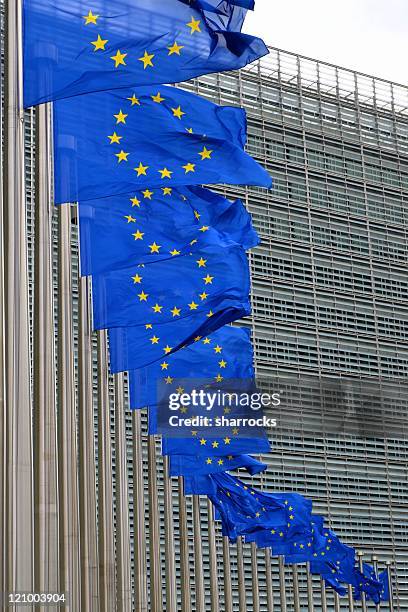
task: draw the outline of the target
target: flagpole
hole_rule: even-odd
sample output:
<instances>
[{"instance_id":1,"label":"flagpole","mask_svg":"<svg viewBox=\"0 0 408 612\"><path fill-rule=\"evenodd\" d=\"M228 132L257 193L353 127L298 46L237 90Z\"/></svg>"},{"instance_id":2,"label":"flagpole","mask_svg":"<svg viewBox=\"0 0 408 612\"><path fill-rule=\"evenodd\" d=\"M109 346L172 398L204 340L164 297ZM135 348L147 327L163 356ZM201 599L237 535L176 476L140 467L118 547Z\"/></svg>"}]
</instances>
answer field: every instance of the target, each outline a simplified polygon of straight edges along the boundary
<instances>
[{"instance_id":1,"label":"flagpole","mask_svg":"<svg viewBox=\"0 0 408 612\"><path fill-rule=\"evenodd\" d=\"M223 556L224 596L224 606L225 612L233 612L232 590L231 573L230 551L229 546L229 538L225 535L223 538Z\"/></svg>"},{"instance_id":2,"label":"flagpole","mask_svg":"<svg viewBox=\"0 0 408 612\"><path fill-rule=\"evenodd\" d=\"M112 459L112 449L110 419L109 380L106 330L97 332L98 338L98 535L100 612L110 612L115 609L115 559L113 513L113 482Z\"/></svg>"},{"instance_id":3,"label":"flagpole","mask_svg":"<svg viewBox=\"0 0 408 612\"><path fill-rule=\"evenodd\" d=\"M267 547L265 550L265 563L266 575L267 597L267 608L268 612L274 612L274 607L273 586L271 566L271 550Z\"/></svg>"},{"instance_id":4,"label":"flagpole","mask_svg":"<svg viewBox=\"0 0 408 612\"><path fill-rule=\"evenodd\" d=\"M181 608L182 612L191 612L191 595L190 572L190 566L189 547L187 522L186 501L184 494L184 485L183 478L179 476L178 481L179 518L180 555L181 590Z\"/></svg>"},{"instance_id":5,"label":"flagpole","mask_svg":"<svg viewBox=\"0 0 408 612\"><path fill-rule=\"evenodd\" d=\"M299 587L298 568L296 564L292 564L292 575L293 583L294 605L294 611L296 612L300 612L300 604L299 591Z\"/></svg>"},{"instance_id":6,"label":"flagpole","mask_svg":"<svg viewBox=\"0 0 408 612\"><path fill-rule=\"evenodd\" d=\"M195 604L196 612L205 612L204 574L203 565L202 537L201 526L200 501L200 496L194 494L193 499L193 511L194 533L194 570L195 592Z\"/></svg>"},{"instance_id":7,"label":"flagpole","mask_svg":"<svg viewBox=\"0 0 408 612\"><path fill-rule=\"evenodd\" d=\"M58 521L59 515L57 445L55 352L52 241L52 222L53 210L51 192L51 168L52 152L50 104L38 106L36 112L36 164L35 187L35 268L34 291L34 357L33 361L34 403L33 424L34 434L34 588L36 592L59 593L59 544Z\"/></svg>"},{"instance_id":8,"label":"flagpole","mask_svg":"<svg viewBox=\"0 0 408 612\"><path fill-rule=\"evenodd\" d=\"M6 442L5 509L6 515L5 534L6 544L3 551L7 563L5 592L25 591L32 592L34 575L33 542L33 515L32 409L30 383L30 345L29 322L27 246L24 151L24 119L22 95L22 0L7 0L5 6L5 27L6 31L5 54L5 139L4 156L5 169L4 186L4 235L5 335L5 430Z\"/></svg>"},{"instance_id":9,"label":"flagpole","mask_svg":"<svg viewBox=\"0 0 408 612\"><path fill-rule=\"evenodd\" d=\"M176 574L175 561L174 528L173 514L174 514L172 491L172 482L169 475L169 460L167 456L163 456L164 500L165 539L165 557L166 579L166 612L177 612ZM197 608L196 612L200 612Z\"/></svg>"},{"instance_id":10,"label":"flagpole","mask_svg":"<svg viewBox=\"0 0 408 612\"><path fill-rule=\"evenodd\" d=\"M117 605L121 612L131 612L132 606L131 569L130 536L129 500L128 485L127 454L127 447L125 423L124 390L124 374L115 374L115 447L116 469L116 533L117 551L116 574L117 586L116 590L117 596Z\"/></svg>"},{"instance_id":11,"label":"flagpole","mask_svg":"<svg viewBox=\"0 0 408 612\"><path fill-rule=\"evenodd\" d=\"M71 205L65 204L58 208L59 217L58 232L59 253L58 270L58 440L59 459L58 464L59 471L58 475L60 494L60 587L62 592L69 596L69 609L73 612L80 608L80 562L79 539L79 510L77 466L76 419L74 372L72 281L71 258Z\"/></svg>"},{"instance_id":12,"label":"flagpole","mask_svg":"<svg viewBox=\"0 0 408 612\"><path fill-rule=\"evenodd\" d=\"M363 573L363 553L360 551L357 552L359 570ZM362 592L361 595L361 607L363 612L367 612L366 597L364 592Z\"/></svg>"},{"instance_id":13,"label":"flagpole","mask_svg":"<svg viewBox=\"0 0 408 612\"><path fill-rule=\"evenodd\" d=\"M348 604L349 612L354 612L354 605L353 590L352 585L347 585L347 590Z\"/></svg>"},{"instance_id":14,"label":"flagpole","mask_svg":"<svg viewBox=\"0 0 408 612\"><path fill-rule=\"evenodd\" d=\"M279 558L279 578L280 596L281 612L287 612L286 592L285 575L285 568L282 556L280 554Z\"/></svg>"},{"instance_id":15,"label":"flagpole","mask_svg":"<svg viewBox=\"0 0 408 612\"><path fill-rule=\"evenodd\" d=\"M237 554L238 576L239 605L240 612L246 612L247 610L246 596L245 581L245 575L243 553L243 548L242 537L238 535L237 542Z\"/></svg>"},{"instance_id":16,"label":"flagpole","mask_svg":"<svg viewBox=\"0 0 408 612\"><path fill-rule=\"evenodd\" d=\"M5 424L6 412L5 389L5 348L4 344L5 332L4 309L4 237L3 192L4 188L3 157L4 128L2 119L4 115L3 92L3 82L0 78L0 412L1 416L0 421L0 550L6 551L6 539L5 535L6 525L6 494L5 490L6 482L6 463ZM0 555L0 593L6 593L5 572L5 554Z\"/></svg>"},{"instance_id":17,"label":"flagpole","mask_svg":"<svg viewBox=\"0 0 408 612\"><path fill-rule=\"evenodd\" d=\"M320 578L321 592L321 596L322 612L327 612L327 598L326 585L323 577Z\"/></svg>"},{"instance_id":18,"label":"flagpole","mask_svg":"<svg viewBox=\"0 0 408 612\"><path fill-rule=\"evenodd\" d=\"M95 444L94 435L95 431L94 420L93 397L92 337L91 332L89 280L83 276L79 281L79 315L78 350L78 427L79 449L78 463L79 469L79 501L80 523L81 577L81 610L86 610L90 612L98 612L99 608L98 571L99 566L97 545L98 539L96 512L97 502L96 479Z\"/></svg>"},{"instance_id":19,"label":"flagpole","mask_svg":"<svg viewBox=\"0 0 408 612\"><path fill-rule=\"evenodd\" d=\"M220 612L219 603L219 591L218 582L217 559L217 554L215 533L215 529L213 507L209 499L207 500L208 520L208 529L209 551L210 577L211 607L211 612Z\"/></svg>"},{"instance_id":20,"label":"flagpole","mask_svg":"<svg viewBox=\"0 0 408 612\"><path fill-rule=\"evenodd\" d=\"M149 547L150 569L150 600L151 612L163 612L161 569L160 546L160 533L158 503L156 452L155 437L149 434L148 439L148 481L149 503Z\"/></svg>"},{"instance_id":21,"label":"flagpole","mask_svg":"<svg viewBox=\"0 0 408 612\"><path fill-rule=\"evenodd\" d=\"M142 446L141 417L141 410L134 410L132 416L133 452L133 497L134 519L134 561L135 593L134 598L135 610L142 612L148 612L147 583L146 533L144 491L143 451Z\"/></svg>"},{"instance_id":22,"label":"flagpole","mask_svg":"<svg viewBox=\"0 0 408 612\"><path fill-rule=\"evenodd\" d=\"M376 578L378 581L378 557L374 555L372 555L372 560L373 566L375 573ZM377 611L380 610L380 605L378 602L376 605L376 609Z\"/></svg>"},{"instance_id":23,"label":"flagpole","mask_svg":"<svg viewBox=\"0 0 408 612\"><path fill-rule=\"evenodd\" d=\"M307 562L306 565L307 585L308 607L308 612L314 612L314 606L313 587L313 583L312 576L310 568L310 562Z\"/></svg>"},{"instance_id":24,"label":"flagpole","mask_svg":"<svg viewBox=\"0 0 408 612\"><path fill-rule=\"evenodd\" d=\"M253 608L253 612L260 612L259 587L258 573L257 562L257 550L256 545L253 541L251 544L251 563L252 585Z\"/></svg>"},{"instance_id":25,"label":"flagpole","mask_svg":"<svg viewBox=\"0 0 408 612\"><path fill-rule=\"evenodd\" d=\"M386 561L386 565L387 569L388 577L387 576L388 581L389 597L390 595L389 606L389 612L393 612L394 608L393 597L393 586L391 572L391 563L390 561Z\"/></svg>"}]
</instances>

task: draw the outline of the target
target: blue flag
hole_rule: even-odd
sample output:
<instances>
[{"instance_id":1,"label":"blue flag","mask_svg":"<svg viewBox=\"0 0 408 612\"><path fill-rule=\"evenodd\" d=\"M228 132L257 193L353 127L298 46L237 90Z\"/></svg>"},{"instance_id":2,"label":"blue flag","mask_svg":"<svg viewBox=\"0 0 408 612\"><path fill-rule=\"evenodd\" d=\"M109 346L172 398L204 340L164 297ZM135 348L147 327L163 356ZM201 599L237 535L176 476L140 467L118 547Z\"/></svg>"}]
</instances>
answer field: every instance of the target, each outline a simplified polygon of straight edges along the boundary
<instances>
[{"instance_id":1,"label":"blue flag","mask_svg":"<svg viewBox=\"0 0 408 612\"><path fill-rule=\"evenodd\" d=\"M142 87L134 89L118 90L86 95L54 103L55 197L55 203L82 201L143 190L147 193L165 187L223 183L257 185L269 188L272 182L267 172L244 151L246 136L246 117L243 109L218 106L194 94L172 87L151 88Z\"/></svg>"},{"instance_id":2,"label":"blue flag","mask_svg":"<svg viewBox=\"0 0 408 612\"><path fill-rule=\"evenodd\" d=\"M254 378L253 353L249 330L237 327L225 326L183 350L168 356L164 361L139 370L129 372L129 400L131 409L140 409L144 407L157 405L159 388L157 383L165 377L169 376L175 379L184 378L218 380L220 375L227 379L250 379ZM173 387L177 385L173 382Z\"/></svg>"},{"instance_id":3,"label":"blue flag","mask_svg":"<svg viewBox=\"0 0 408 612\"><path fill-rule=\"evenodd\" d=\"M242 302L237 299L236 303L221 303L214 311L213 316L209 317L204 313L200 312L174 322L160 324L119 328L109 329L110 368L112 373L133 370L147 366L177 351L183 347L201 339L227 324L249 315L251 311L249 301ZM169 385L173 379L169 377Z\"/></svg>"},{"instance_id":4,"label":"blue flag","mask_svg":"<svg viewBox=\"0 0 408 612\"><path fill-rule=\"evenodd\" d=\"M224 246L233 243L238 244L248 250L259 243L259 239L252 225L251 216L239 200L232 202L209 190L198 187L181 189L164 188L155 192L151 198L145 198L142 192L134 193L130 196L120 196L79 203L80 254L81 260L81 274L85 276L119 268L127 267L131 264L149 263L171 258L194 251L208 245ZM155 241L161 247L152 252L149 246Z\"/></svg>"},{"instance_id":5,"label":"blue flag","mask_svg":"<svg viewBox=\"0 0 408 612\"><path fill-rule=\"evenodd\" d=\"M373 567L369 563L363 562L363 572L357 567L354 568L354 580L353 584L354 588L354 599L357 600L361 599L362 593L365 593L367 600L370 600L377 604L379 604L381 600L383 592L383 582L379 580Z\"/></svg>"},{"instance_id":6,"label":"blue flag","mask_svg":"<svg viewBox=\"0 0 408 612\"><path fill-rule=\"evenodd\" d=\"M192 456L194 455L170 455L170 476L176 476L195 477L202 476L244 468L252 475L257 474L267 469L267 465L247 455L242 455L234 456L229 454L224 456L213 456L210 451L207 457L202 455Z\"/></svg>"},{"instance_id":7,"label":"blue flag","mask_svg":"<svg viewBox=\"0 0 408 612\"><path fill-rule=\"evenodd\" d=\"M87 3L79 0L24 0L24 102L26 107L49 101L91 92L137 85L172 83L186 80L207 73L239 69L269 52L261 39L240 33L247 8L253 8L253 1L242 0L91 0Z\"/></svg>"},{"instance_id":8,"label":"blue flag","mask_svg":"<svg viewBox=\"0 0 408 612\"><path fill-rule=\"evenodd\" d=\"M380 573L378 577L378 581L381 583L381 587L380 600L383 601L390 601L391 593L390 595L389 580L389 574L388 570L384 570L384 571Z\"/></svg>"},{"instance_id":9,"label":"blue flag","mask_svg":"<svg viewBox=\"0 0 408 612\"><path fill-rule=\"evenodd\" d=\"M94 329L103 329L136 325L173 323L174 324L194 313L202 313L210 318L220 303L245 303L248 299L250 284L249 266L245 251L241 247L235 246L220 248L208 247L195 253L150 264L143 264L124 269L120 269L92 276L93 316ZM153 250L159 250L160 246L154 241L149 247Z\"/></svg>"}]
</instances>

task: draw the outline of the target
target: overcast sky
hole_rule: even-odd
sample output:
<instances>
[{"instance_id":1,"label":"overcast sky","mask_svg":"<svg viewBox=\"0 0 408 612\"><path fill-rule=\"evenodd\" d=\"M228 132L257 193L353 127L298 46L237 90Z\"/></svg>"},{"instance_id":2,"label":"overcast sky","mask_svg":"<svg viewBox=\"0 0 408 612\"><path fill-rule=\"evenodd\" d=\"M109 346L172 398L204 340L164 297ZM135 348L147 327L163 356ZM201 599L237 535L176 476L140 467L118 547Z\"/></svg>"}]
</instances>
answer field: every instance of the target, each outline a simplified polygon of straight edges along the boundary
<instances>
[{"instance_id":1,"label":"overcast sky","mask_svg":"<svg viewBox=\"0 0 408 612\"><path fill-rule=\"evenodd\" d=\"M245 31L262 37L269 45L318 59L404 84L408 85L408 0L256 0L255 13L249 11L246 23Z\"/></svg>"}]
</instances>

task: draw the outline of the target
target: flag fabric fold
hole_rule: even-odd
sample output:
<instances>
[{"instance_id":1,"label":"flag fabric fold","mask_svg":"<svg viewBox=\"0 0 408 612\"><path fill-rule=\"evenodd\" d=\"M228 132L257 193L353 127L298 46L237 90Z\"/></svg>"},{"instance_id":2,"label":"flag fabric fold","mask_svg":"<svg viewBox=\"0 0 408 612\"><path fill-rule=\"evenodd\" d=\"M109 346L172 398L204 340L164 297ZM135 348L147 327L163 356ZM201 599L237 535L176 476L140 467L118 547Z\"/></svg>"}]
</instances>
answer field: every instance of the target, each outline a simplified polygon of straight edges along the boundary
<instances>
[{"instance_id":1,"label":"flag fabric fold","mask_svg":"<svg viewBox=\"0 0 408 612\"><path fill-rule=\"evenodd\" d=\"M219 106L194 94L172 87L163 86L159 88L145 87L101 92L59 101L54 104L55 203L83 201L143 190L148 194L165 187L224 183L254 185L270 188L272 181L266 171L244 151L246 136L246 117L243 109Z\"/></svg>"}]
</instances>

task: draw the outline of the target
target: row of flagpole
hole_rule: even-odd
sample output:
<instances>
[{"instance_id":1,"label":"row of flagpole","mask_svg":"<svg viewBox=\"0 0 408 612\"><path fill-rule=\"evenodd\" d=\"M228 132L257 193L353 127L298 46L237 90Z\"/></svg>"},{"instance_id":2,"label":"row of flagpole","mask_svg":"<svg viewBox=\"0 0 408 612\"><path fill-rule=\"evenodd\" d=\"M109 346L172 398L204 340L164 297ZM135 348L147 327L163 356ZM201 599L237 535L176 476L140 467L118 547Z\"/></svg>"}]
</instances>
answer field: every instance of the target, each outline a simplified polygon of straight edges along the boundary
<instances>
[{"instance_id":1,"label":"row of flagpole","mask_svg":"<svg viewBox=\"0 0 408 612\"><path fill-rule=\"evenodd\" d=\"M0 536L3 552L0 563L1 592L66 592L70 610L161 612L165 596L167 612L179 610L203 612L206 606L200 497L192 500L192 526L188 516L189 501L185 498L182 480L178 481L179 533L175 534L173 519L174 497L166 461L164 465L164 493L165 563L161 558L162 530L159 507L155 437L149 437L146 445L140 412L132 414L133 460L134 590L131 583L130 519L128 509L128 463L124 414L124 376L116 375L112 391L108 371L106 331L97 333L97 446L95 450L93 343L91 324L89 280L79 279L78 379L75 383L71 206L60 206L58 213L58 267L57 322L54 318L52 235L51 111L48 105L38 107L36 117L35 247L33 348L30 343L29 318L26 206L24 179L24 127L22 105L21 24L21 1L11 0L7 4L4 179L4 199L0 221L2 246L0 268L0 319L2 330L0 346L0 398L5 418L0 420L1 483L0 490ZM212 506L208 504L208 543L211 611L233 612L236 596L240 610L260 611L259 560L255 549L237 541L236 552L238 585L231 584L231 545L219 536L215 526ZM300 610L298 569L294 567L290 581L280 559L278 593L273 587L270 552L265 552L267 612L278 602L282 611L287 609L288 592L292 593L294 610ZM149 551L147 545L145 502L144 449L148 458L148 520ZM245 588L245 551L251 554L251 587ZM309 571L307 575L308 610L312 610L315 594ZM177 589L175 540L179 543L181 588ZM115 471L113 475L111 413L114 405L115 438L114 443ZM320 607L327 609L327 592L322 586ZM194 555L190 555L190 531L193 527ZM349 597L349 610L354 608Z\"/></svg>"}]
</instances>

